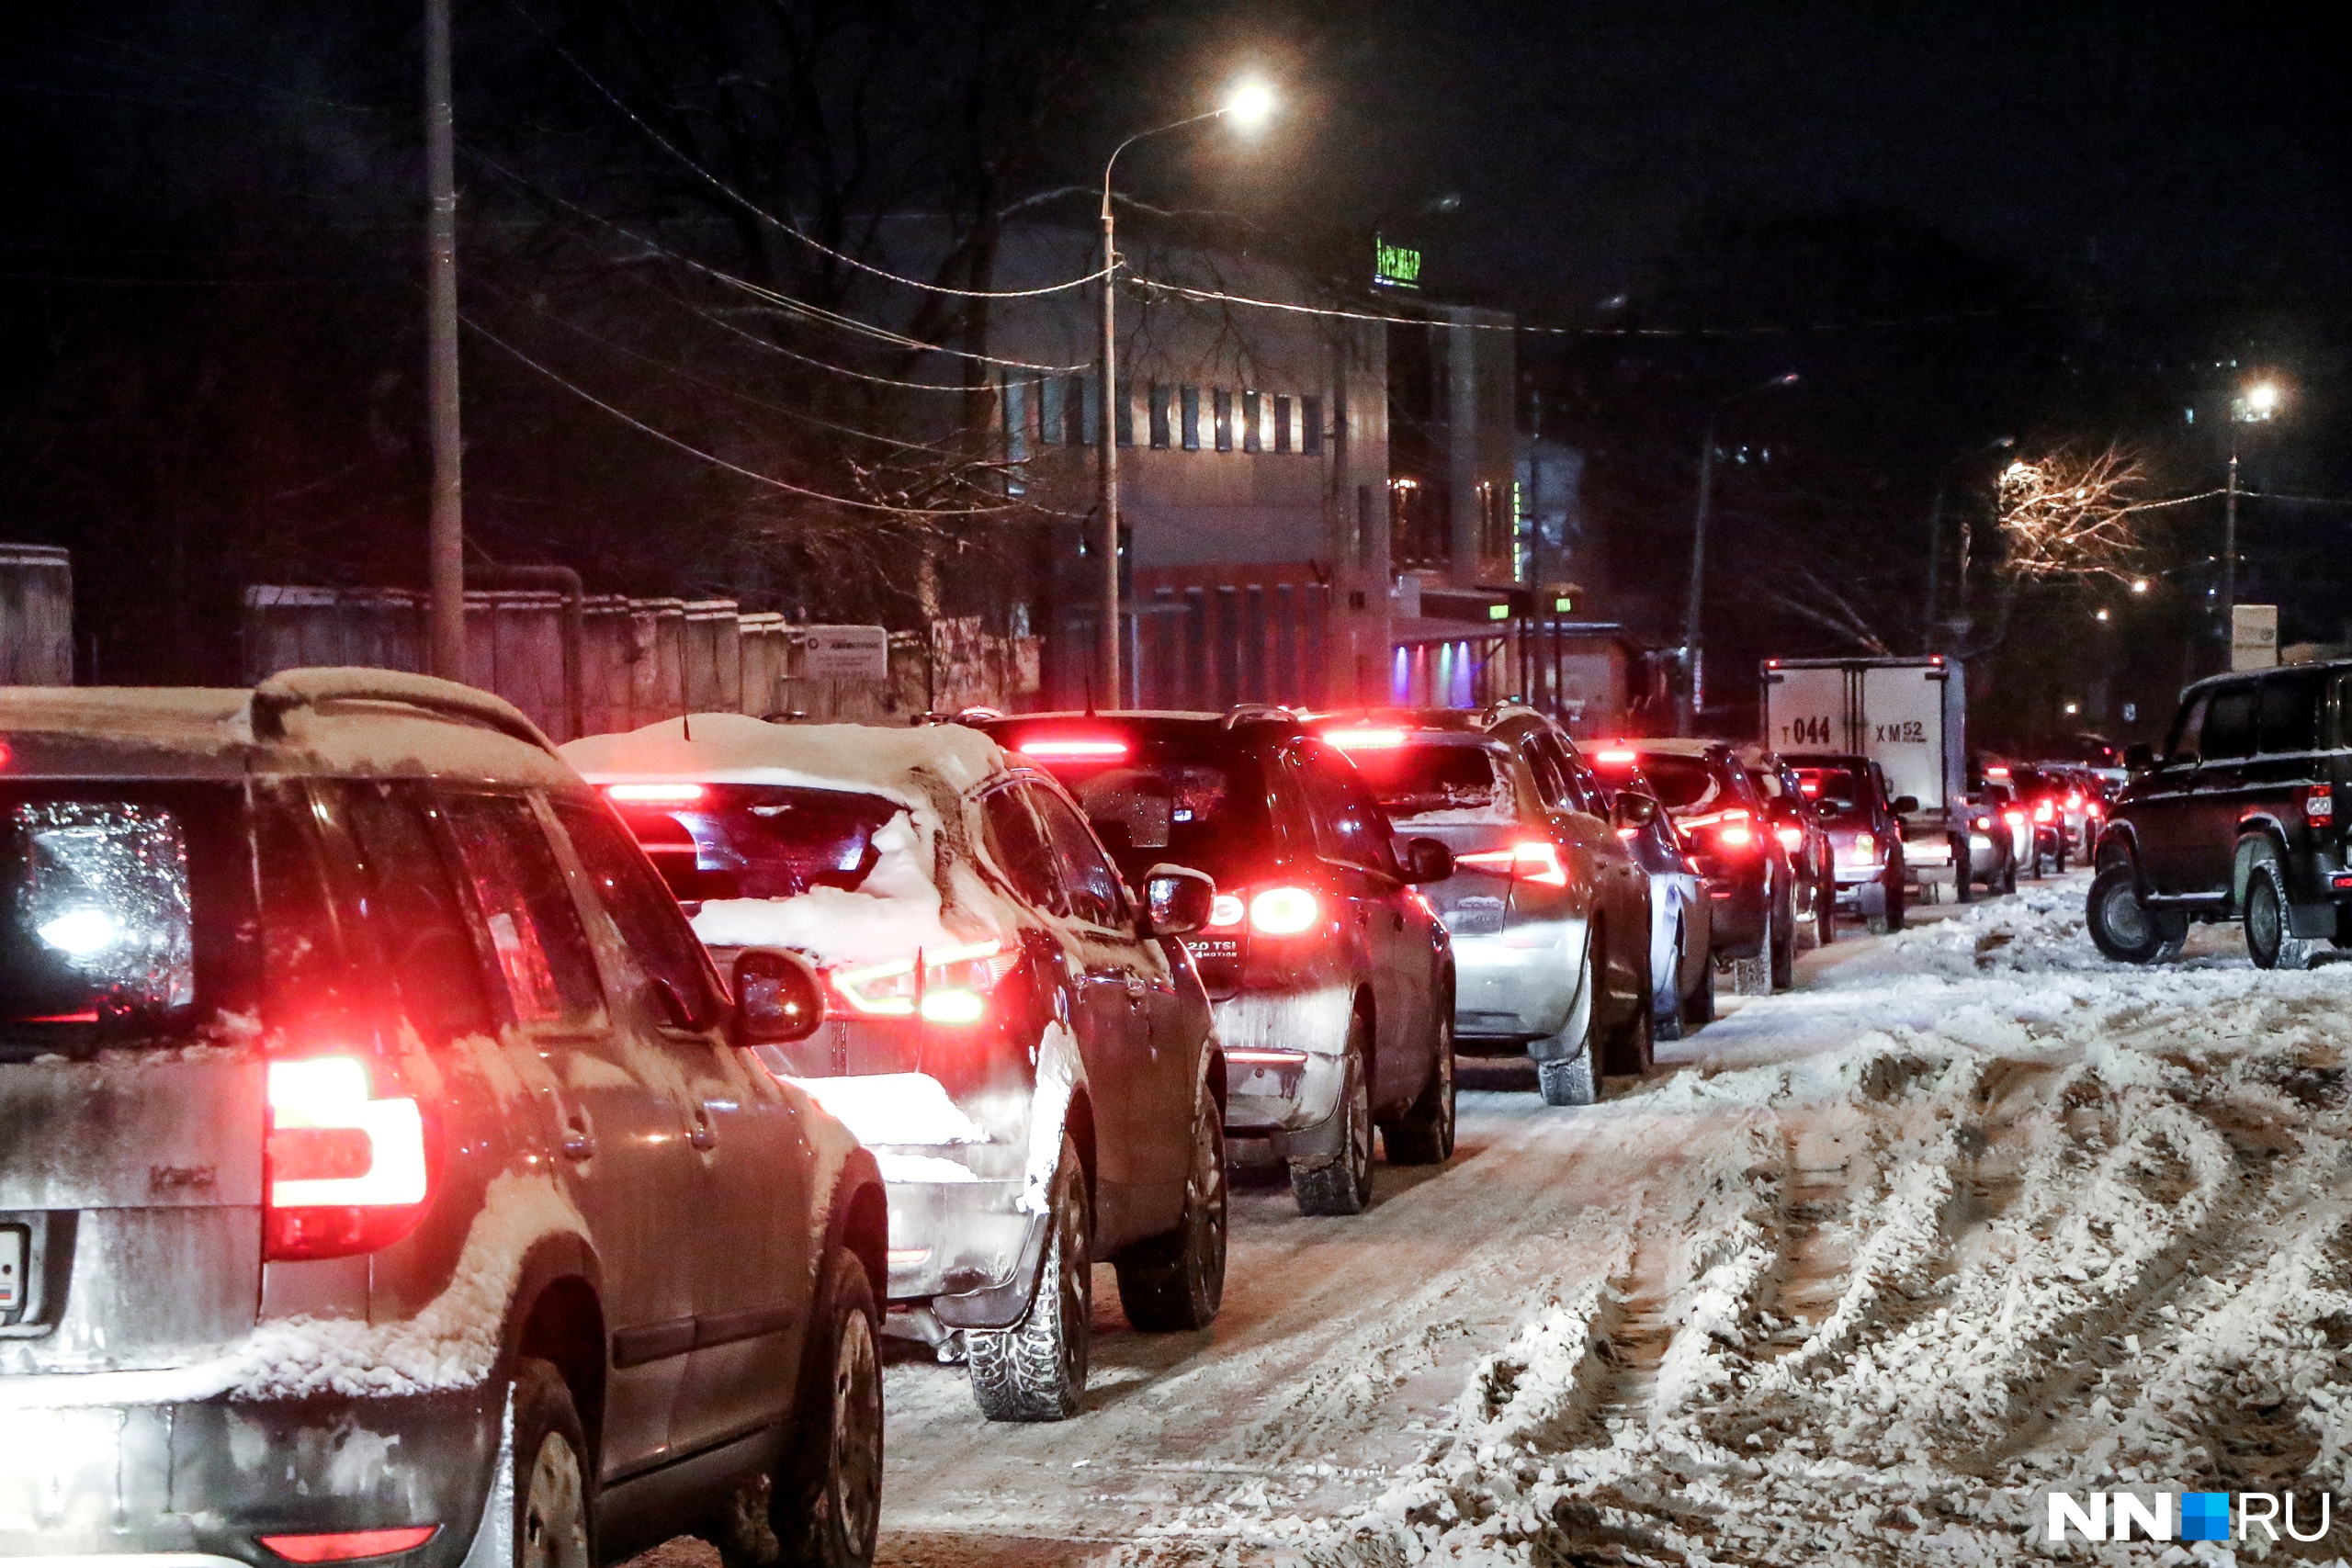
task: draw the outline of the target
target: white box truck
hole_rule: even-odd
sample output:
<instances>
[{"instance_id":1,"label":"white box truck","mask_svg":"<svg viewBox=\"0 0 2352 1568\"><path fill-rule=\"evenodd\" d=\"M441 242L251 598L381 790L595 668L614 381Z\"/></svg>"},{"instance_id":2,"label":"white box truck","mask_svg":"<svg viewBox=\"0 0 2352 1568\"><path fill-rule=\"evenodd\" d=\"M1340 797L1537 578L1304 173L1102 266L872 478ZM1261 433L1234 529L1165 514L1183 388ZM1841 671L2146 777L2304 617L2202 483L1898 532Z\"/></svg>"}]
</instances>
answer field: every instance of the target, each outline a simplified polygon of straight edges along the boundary
<instances>
[{"instance_id":1,"label":"white box truck","mask_svg":"<svg viewBox=\"0 0 2352 1568\"><path fill-rule=\"evenodd\" d=\"M1764 739L1775 751L1855 754L1877 762L1885 774L1891 797L1912 796L1917 808L1905 814L1905 860L1911 883L1934 884L1951 881L1954 852L1967 863L1965 676L1959 661L1939 654L1912 658L1766 660L1762 669Z\"/></svg>"}]
</instances>

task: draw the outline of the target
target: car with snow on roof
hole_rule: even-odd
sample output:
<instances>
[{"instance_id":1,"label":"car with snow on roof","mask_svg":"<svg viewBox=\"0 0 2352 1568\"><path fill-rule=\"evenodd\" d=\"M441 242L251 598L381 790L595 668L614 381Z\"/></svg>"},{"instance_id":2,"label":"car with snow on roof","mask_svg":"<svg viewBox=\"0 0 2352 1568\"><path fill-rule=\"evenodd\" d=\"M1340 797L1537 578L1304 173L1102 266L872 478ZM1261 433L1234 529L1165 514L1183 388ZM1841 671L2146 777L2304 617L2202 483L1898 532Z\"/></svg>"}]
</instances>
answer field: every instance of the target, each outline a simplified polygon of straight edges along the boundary
<instances>
[{"instance_id":1,"label":"car with snow on roof","mask_svg":"<svg viewBox=\"0 0 2352 1568\"><path fill-rule=\"evenodd\" d=\"M1416 885L1443 881L1453 870L1446 846L1426 836L1398 844L1358 771L1289 709L1243 705L1228 713L1114 712L970 716L967 721L1066 784L1131 877L1167 861L1209 873L1219 889L1206 926L1186 938L1214 1008L1227 1076L1227 1130L1284 1162L1302 1213L1352 1216L1370 1205L1374 1131L1391 1164L1442 1164L1453 1151L1456 1100L1452 1041L1455 978L1449 933Z\"/></svg>"},{"instance_id":2,"label":"car with snow on roof","mask_svg":"<svg viewBox=\"0 0 2352 1568\"><path fill-rule=\"evenodd\" d=\"M876 1344L888 1217L875 1161L814 1101L760 1068L749 1048L796 1040L820 1017L816 975L792 954L746 952L728 990L630 835L516 709L469 688L379 671L280 673L252 689L0 691L0 1556L199 1568L365 1561L412 1568L531 1561L578 1565L686 1531L747 1531L831 1565L869 1560L878 1516L882 1400Z\"/></svg>"},{"instance_id":3,"label":"car with snow on roof","mask_svg":"<svg viewBox=\"0 0 2352 1568\"><path fill-rule=\"evenodd\" d=\"M1226 1251L1225 1071L1201 983L1181 938L1207 919L1216 887L1204 874L1169 864L1142 867L1137 898L1069 798L1050 776L968 728L775 724L731 714L699 714L565 747L664 865L702 940L721 956L750 945L804 952L824 971L831 1017L808 1039L763 1051L768 1066L844 1121L876 1156L889 1200L891 1326L952 1352L959 1336L976 1403L991 1419L1061 1419L1076 1413L1086 1381L1094 1260L1112 1261L1128 1320L1147 1332L1203 1328L1221 1303Z\"/></svg>"},{"instance_id":4,"label":"car with snow on roof","mask_svg":"<svg viewBox=\"0 0 2352 1568\"><path fill-rule=\"evenodd\" d=\"M1682 984L1677 927L1656 919L1650 881L1617 826L1641 830L1663 814L1655 801L1629 791L1612 812L1564 733L1535 709L1499 703L1483 711L1435 708L1352 710L1316 716L1317 731L1354 762L1398 836L1435 838L1453 852L1453 874L1419 888L1441 914L1452 939L1457 986L1453 1023L1456 1047L1468 1055L1525 1054L1535 1064L1540 1092L1553 1105L1590 1104L1605 1074L1639 1076L1651 1068L1657 998L1662 990L1670 1010Z\"/></svg>"}]
</instances>

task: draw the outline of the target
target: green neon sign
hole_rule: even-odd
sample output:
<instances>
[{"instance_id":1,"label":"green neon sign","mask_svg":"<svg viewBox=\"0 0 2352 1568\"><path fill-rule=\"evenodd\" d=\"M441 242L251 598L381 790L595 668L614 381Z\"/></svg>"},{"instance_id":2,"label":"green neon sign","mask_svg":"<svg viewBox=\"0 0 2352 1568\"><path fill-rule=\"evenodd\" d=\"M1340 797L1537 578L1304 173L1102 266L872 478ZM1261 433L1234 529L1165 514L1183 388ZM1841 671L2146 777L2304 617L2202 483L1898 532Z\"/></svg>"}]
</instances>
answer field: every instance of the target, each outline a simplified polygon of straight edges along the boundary
<instances>
[{"instance_id":1,"label":"green neon sign","mask_svg":"<svg viewBox=\"0 0 2352 1568\"><path fill-rule=\"evenodd\" d=\"M1374 283L1379 286L1389 287L1418 288L1422 261L1421 254L1418 249L1388 243L1375 235Z\"/></svg>"}]
</instances>

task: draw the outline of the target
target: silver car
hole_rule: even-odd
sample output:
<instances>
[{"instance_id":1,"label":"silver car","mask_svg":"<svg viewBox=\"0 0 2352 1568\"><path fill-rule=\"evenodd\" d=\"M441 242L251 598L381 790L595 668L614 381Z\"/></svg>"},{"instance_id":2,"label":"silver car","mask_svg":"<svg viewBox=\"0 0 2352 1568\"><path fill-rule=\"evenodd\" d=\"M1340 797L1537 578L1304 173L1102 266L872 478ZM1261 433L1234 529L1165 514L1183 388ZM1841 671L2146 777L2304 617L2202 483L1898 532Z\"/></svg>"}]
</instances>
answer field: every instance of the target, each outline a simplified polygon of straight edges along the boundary
<instances>
[{"instance_id":1,"label":"silver car","mask_svg":"<svg viewBox=\"0 0 2352 1568\"><path fill-rule=\"evenodd\" d=\"M730 1519L816 1562L867 1561L878 1524L882 1417L876 1313L888 1244L879 1173L843 1127L757 1066L750 1048L804 1037L820 1015L815 974L787 953L747 953L729 995L629 835L517 710L469 688L374 671L290 671L247 690L7 690L0 702L0 1557L171 1568L370 1561L412 1568L530 1562L574 1565Z\"/></svg>"}]
</instances>

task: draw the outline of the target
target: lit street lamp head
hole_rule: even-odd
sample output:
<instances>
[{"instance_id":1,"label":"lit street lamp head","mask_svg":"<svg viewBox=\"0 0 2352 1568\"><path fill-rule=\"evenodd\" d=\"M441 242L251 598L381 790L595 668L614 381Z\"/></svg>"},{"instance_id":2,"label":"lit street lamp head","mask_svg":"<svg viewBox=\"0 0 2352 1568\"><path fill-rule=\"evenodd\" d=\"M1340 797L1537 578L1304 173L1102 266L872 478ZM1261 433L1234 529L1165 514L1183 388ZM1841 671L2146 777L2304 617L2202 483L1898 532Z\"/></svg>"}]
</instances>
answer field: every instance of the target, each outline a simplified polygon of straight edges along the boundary
<instances>
[{"instance_id":1,"label":"lit street lamp head","mask_svg":"<svg viewBox=\"0 0 2352 1568\"><path fill-rule=\"evenodd\" d=\"M2249 414L2256 418L2267 418L2276 412L2280 400L2279 389L2274 382L2265 381L2256 383L2247 388L2245 394L2245 403Z\"/></svg>"},{"instance_id":2,"label":"lit street lamp head","mask_svg":"<svg viewBox=\"0 0 2352 1568\"><path fill-rule=\"evenodd\" d=\"M1272 90L1261 82L1250 80L1239 84L1232 90L1223 107L1222 113L1238 129L1246 132L1254 132L1269 121L1274 107Z\"/></svg>"}]
</instances>

